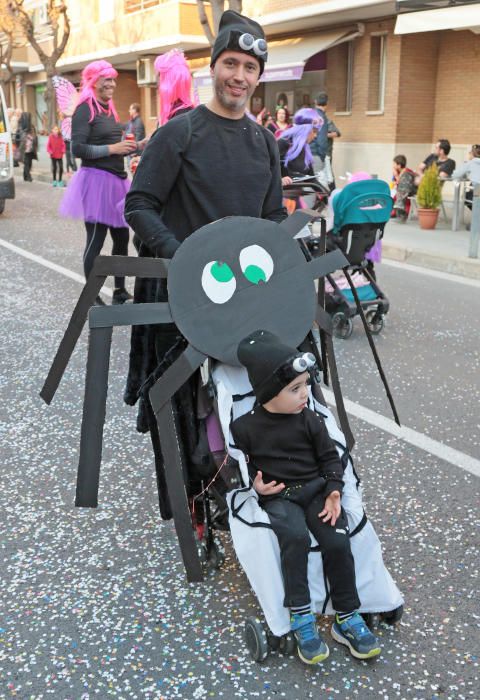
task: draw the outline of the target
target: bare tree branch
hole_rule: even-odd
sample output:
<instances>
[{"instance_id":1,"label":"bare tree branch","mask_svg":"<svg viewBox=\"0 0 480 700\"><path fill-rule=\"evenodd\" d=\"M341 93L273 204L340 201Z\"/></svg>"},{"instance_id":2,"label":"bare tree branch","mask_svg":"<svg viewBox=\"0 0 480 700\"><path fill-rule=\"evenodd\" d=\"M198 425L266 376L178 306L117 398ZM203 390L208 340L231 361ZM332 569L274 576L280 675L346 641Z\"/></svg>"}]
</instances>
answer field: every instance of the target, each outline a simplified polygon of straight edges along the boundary
<instances>
[{"instance_id":1,"label":"bare tree branch","mask_svg":"<svg viewBox=\"0 0 480 700\"><path fill-rule=\"evenodd\" d=\"M213 46L218 29L221 16L225 9L226 0L208 0L212 11L213 28L208 19L205 7L205 0L197 0L197 5L200 22L203 28L205 34L211 46ZM242 12L242 0L227 0L228 2L229 9L239 12Z\"/></svg>"}]
</instances>

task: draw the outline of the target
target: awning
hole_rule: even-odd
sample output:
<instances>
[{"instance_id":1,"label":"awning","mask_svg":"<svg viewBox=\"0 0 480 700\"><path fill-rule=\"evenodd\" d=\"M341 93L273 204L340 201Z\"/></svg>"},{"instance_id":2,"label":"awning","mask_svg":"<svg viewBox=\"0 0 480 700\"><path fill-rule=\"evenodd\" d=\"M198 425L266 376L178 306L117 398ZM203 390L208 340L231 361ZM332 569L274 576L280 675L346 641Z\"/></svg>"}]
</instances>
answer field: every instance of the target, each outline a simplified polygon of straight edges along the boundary
<instances>
[{"instance_id":1,"label":"awning","mask_svg":"<svg viewBox=\"0 0 480 700\"><path fill-rule=\"evenodd\" d=\"M264 82L298 80L302 77L306 61L316 54L343 42L350 41L364 33L364 27L361 23L338 29L329 30L325 32L304 37L294 37L281 40L268 40L268 62L260 80ZM194 82L197 87L203 87L211 83L209 66L193 73Z\"/></svg>"},{"instance_id":2,"label":"awning","mask_svg":"<svg viewBox=\"0 0 480 700\"><path fill-rule=\"evenodd\" d=\"M447 30L451 29L456 30L467 29L480 34L480 3L466 5L400 14L397 18L394 33L397 34L406 34L422 32Z\"/></svg>"}]
</instances>

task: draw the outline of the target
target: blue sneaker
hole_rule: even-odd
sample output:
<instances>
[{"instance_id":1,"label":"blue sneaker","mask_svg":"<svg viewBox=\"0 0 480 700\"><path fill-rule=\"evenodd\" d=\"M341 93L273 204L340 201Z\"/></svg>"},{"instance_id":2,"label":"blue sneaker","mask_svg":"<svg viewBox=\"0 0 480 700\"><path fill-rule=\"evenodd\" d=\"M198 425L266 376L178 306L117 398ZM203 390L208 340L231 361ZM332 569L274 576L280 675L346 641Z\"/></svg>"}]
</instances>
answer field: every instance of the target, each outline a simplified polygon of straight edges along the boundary
<instances>
[{"instance_id":1,"label":"blue sneaker","mask_svg":"<svg viewBox=\"0 0 480 700\"><path fill-rule=\"evenodd\" d=\"M329 649L319 634L315 621L315 616L311 613L307 615L297 614L291 614L291 629L297 641L297 651L300 658L304 663L311 664L316 664L325 660L329 655Z\"/></svg>"},{"instance_id":2,"label":"blue sneaker","mask_svg":"<svg viewBox=\"0 0 480 700\"><path fill-rule=\"evenodd\" d=\"M349 647L350 652L355 658L362 659L369 659L377 656L382 652L377 639L368 628L360 614L357 611L353 616L341 623L336 620L332 626L331 631L332 637L338 642Z\"/></svg>"}]
</instances>

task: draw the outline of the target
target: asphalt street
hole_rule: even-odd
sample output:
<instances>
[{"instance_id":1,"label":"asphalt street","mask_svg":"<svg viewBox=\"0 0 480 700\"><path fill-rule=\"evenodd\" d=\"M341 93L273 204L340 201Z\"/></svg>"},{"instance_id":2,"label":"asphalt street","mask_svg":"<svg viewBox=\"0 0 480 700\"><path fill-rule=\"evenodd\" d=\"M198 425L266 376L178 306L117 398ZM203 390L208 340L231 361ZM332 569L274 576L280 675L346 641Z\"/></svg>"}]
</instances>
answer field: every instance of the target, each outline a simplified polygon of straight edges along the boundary
<instances>
[{"instance_id":1,"label":"asphalt street","mask_svg":"<svg viewBox=\"0 0 480 700\"><path fill-rule=\"evenodd\" d=\"M112 697L121 699L274 698L457 700L480 697L479 662L479 477L456 464L457 452L480 461L478 400L480 395L479 294L476 287L386 265L378 267L378 280L392 302L386 325L376 342L403 424L436 442L436 455L359 418L350 418L356 439L355 463L363 482L366 510L382 541L385 562L405 598L405 615L396 629L381 625L377 632L384 650L378 661L356 662L329 637L329 619L321 621L332 654L322 666L306 667L296 658L273 653L261 666L250 659L243 641L245 616L261 613L227 538L224 534L226 565L200 585L186 582L172 522L160 521L149 438L135 432L135 410L122 403L129 348L129 329L114 330L99 506L96 510L76 510L74 499L86 356L86 332L82 336L52 405L45 406L38 394L81 289L81 283L1 245L4 241L80 275L84 235L82 223L60 220L56 213L63 192L43 183L17 183L17 200L8 203L0 221L0 420L1 492L0 547L0 698L73 700ZM344 397L382 416L392 416L358 318L351 339L334 341Z\"/></svg>"}]
</instances>

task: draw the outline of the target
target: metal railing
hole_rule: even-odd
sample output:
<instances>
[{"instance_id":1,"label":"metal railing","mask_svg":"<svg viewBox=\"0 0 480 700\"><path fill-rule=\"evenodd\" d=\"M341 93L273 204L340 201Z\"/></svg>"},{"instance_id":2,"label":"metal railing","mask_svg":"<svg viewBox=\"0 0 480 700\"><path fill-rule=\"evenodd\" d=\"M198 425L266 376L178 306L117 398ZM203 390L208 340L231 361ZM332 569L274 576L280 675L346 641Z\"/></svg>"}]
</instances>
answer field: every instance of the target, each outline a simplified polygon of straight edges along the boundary
<instances>
[{"instance_id":1,"label":"metal railing","mask_svg":"<svg viewBox=\"0 0 480 700\"><path fill-rule=\"evenodd\" d=\"M470 243L468 256L471 258L478 258L480 235L480 185L476 184L474 188L472 206L472 214L470 234Z\"/></svg>"}]
</instances>

